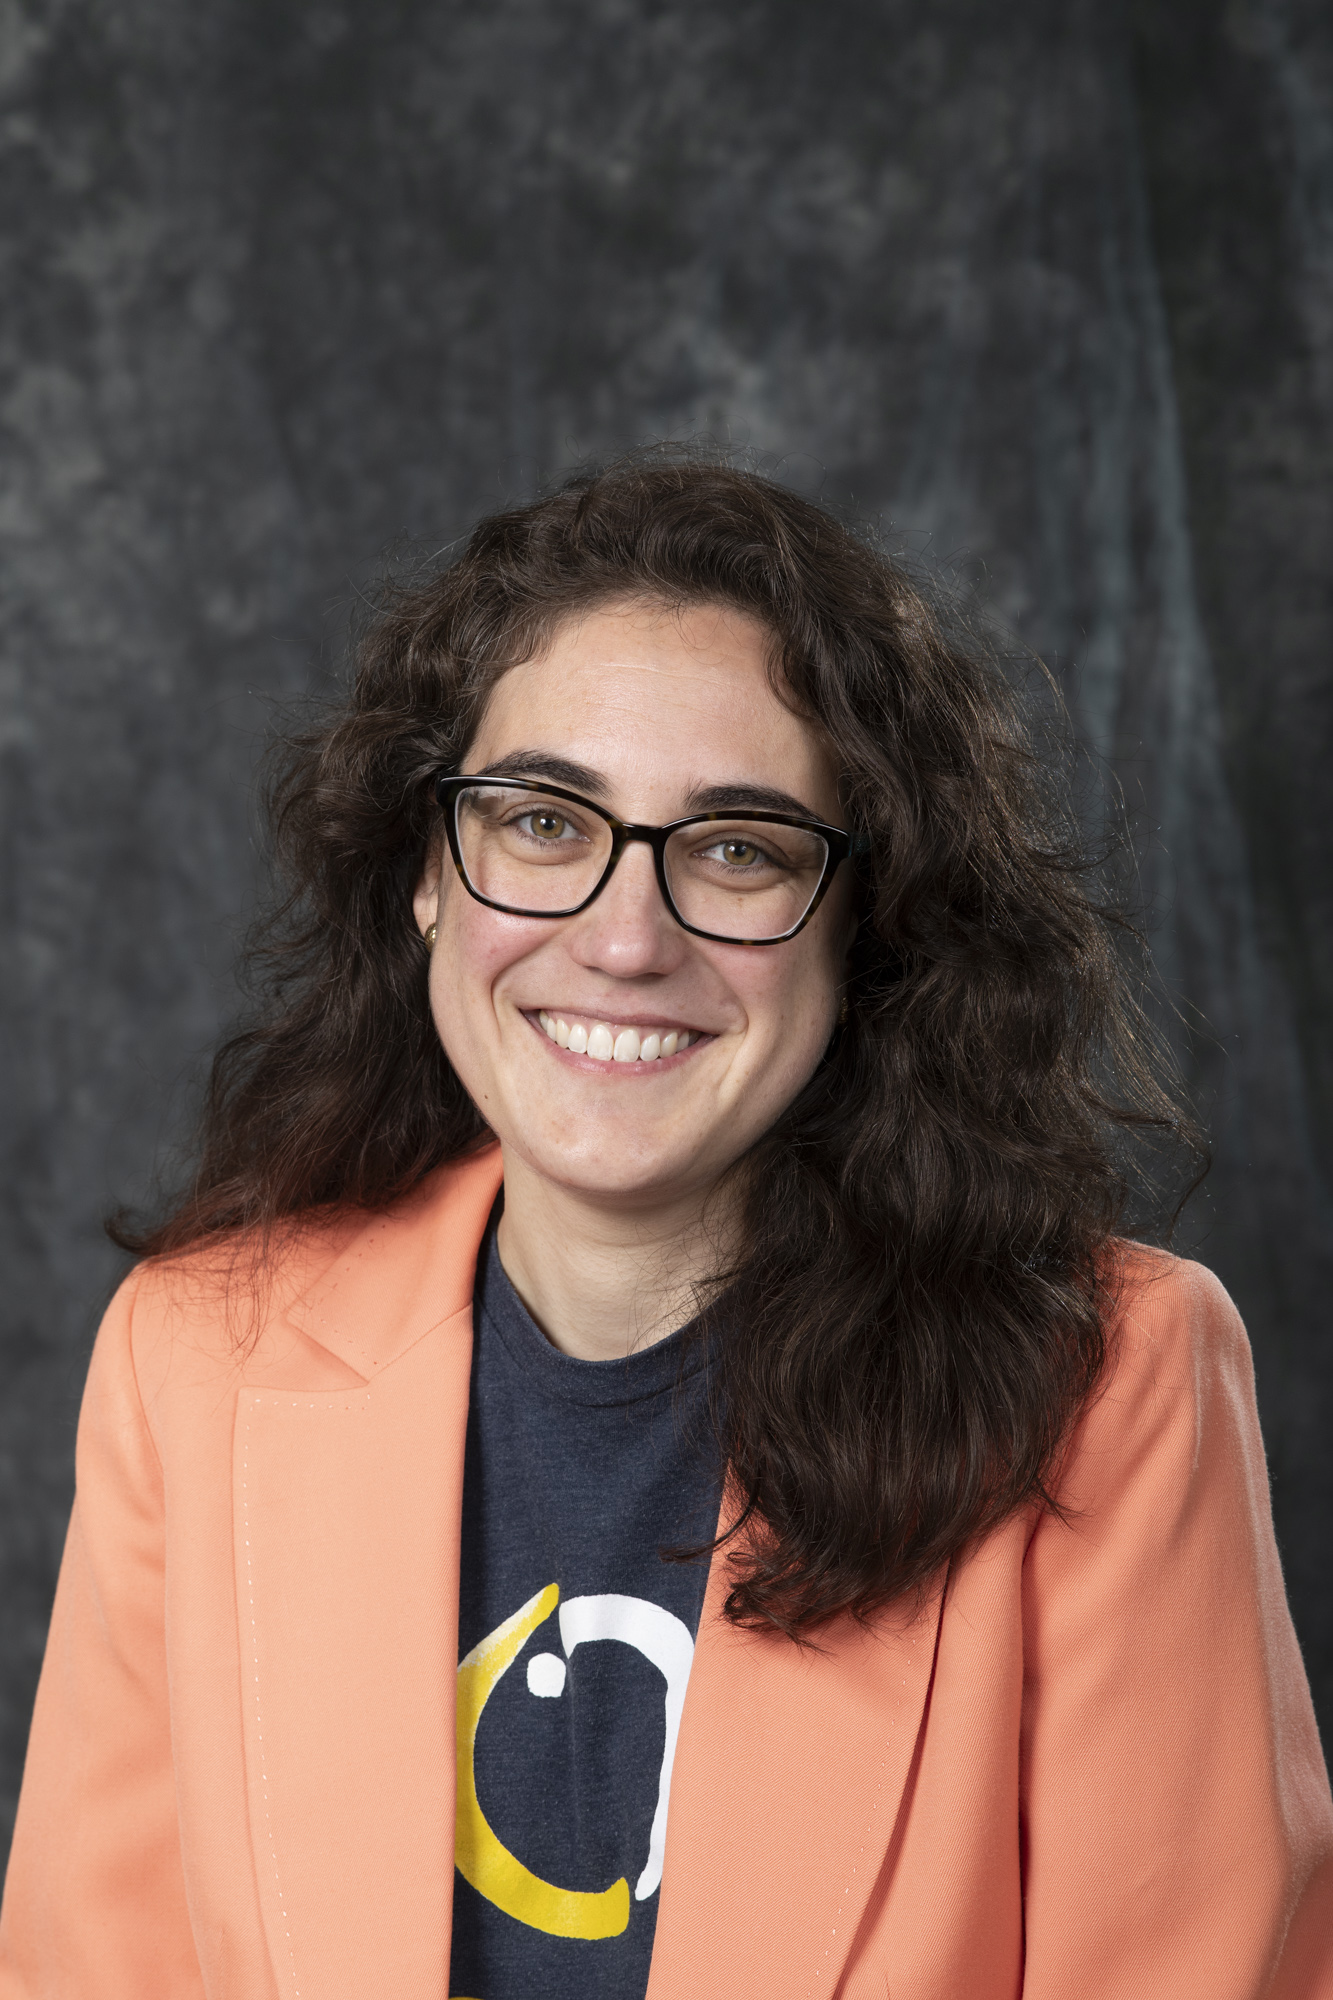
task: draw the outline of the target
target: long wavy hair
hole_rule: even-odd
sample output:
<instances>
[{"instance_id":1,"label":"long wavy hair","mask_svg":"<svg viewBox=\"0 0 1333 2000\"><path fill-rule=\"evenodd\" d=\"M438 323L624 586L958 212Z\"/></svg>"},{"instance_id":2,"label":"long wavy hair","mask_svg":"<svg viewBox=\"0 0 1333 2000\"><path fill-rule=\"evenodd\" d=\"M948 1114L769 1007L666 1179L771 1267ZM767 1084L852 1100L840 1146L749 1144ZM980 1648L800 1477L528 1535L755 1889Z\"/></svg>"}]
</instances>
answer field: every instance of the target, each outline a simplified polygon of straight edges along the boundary
<instances>
[{"instance_id":1,"label":"long wavy hair","mask_svg":"<svg viewBox=\"0 0 1333 2000\"><path fill-rule=\"evenodd\" d=\"M1192 1139L1139 1007L1126 925L1099 891L1049 757L1034 751L1006 676L942 600L823 508L722 458L665 450L578 474L544 499L481 521L454 562L387 589L357 648L347 700L319 726L288 742L272 794L275 852L288 892L258 937L259 1014L215 1056L193 1183L154 1228L111 1224L117 1242L142 1254L174 1255L211 1238L268 1243L294 1220L389 1204L487 1135L434 1030L411 895L441 828L430 777L463 761L489 691L506 668L537 653L560 620L592 604L631 597L738 607L769 629L775 686L831 740L849 825L869 836L846 1022L808 1085L737 1170L742 1250L712 1290L720 1443L748 1532L732 1543L728 1616L803 1638L836 1613L860 1615L915 1592L1016 1509L1049 1503L1058 1455L1101 1372L1117 1262L1110 1239L1133 1224L1135 1136Z\"/></svg>"}]
</instances>

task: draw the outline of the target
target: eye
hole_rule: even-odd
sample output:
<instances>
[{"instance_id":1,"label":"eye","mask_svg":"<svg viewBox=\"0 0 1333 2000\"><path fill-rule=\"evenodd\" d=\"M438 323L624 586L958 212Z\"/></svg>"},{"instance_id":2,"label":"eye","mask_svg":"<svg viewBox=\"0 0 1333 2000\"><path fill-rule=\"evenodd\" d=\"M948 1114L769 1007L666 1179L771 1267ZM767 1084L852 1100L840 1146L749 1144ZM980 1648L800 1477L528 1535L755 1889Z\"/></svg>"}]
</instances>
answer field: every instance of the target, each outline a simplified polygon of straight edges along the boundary
<instances>
[{"instance_id":1,"label":"eye","mask_svg":"<svg viewBox=\"0 0 1333 2000\"><path fill-rule=\"evenodd\" d=\"M710 844L695 850L695 861L708 864L723 873L739 874L743 872L753 874L770 871L777 863L773 854L753 838L738 832L715 840Z\"/></svg>"},{"instance_id":2,"label":"eye","mask_svg":"<svg viewBox=\"0 0 1333 2000\"><path fill-rule=\"evenodd\" d=\"M535 838L545 841L557 841L568 831L569 823L563 816L551 809L540 809L528 812L520 822Z\"/></svg>"}]
</instances>

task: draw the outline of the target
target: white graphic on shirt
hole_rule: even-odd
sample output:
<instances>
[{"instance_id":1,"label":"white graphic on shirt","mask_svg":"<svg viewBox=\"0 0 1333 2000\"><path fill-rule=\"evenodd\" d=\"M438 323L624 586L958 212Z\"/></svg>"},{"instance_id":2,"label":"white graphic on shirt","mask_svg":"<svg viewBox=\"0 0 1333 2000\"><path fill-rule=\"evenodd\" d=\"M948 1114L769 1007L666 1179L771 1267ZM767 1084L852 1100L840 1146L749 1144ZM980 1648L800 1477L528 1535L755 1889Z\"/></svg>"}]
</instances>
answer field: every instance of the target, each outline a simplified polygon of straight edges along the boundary
<instances>
[{"instance_id":1,"label":"white graphic on shirt","mask_svg":"<svg viewBox=\"0 0 1333 2000\"><path fill-rule=\"evenodd\" d=\"M530 1694L540 1698L558 1698L564 1691L567 1671L565 1661L556 1654L545 1652L531 1656L527 1668L527 1684Z\"/></svg>"},{"instance_id":2,"label":"white graphic on shirt","mask_svg":"<svg viewBox=\"0 0 1333 2000\"><path fill-rule=\"evenodd\" d=\"M562 1644L568 1657L580 1643L617 1640L636 1649L662 1674L665 1681L665 1737L657 1804L651 1830L647 1860L635 1888L635 1899L641 1901L653 1894L661 1882L672 1767L694 1647L688 1627L677 1617L652 1602L631 1596L608 1594L572 1598L561 1603L558 1615ZM529 1687L533 1689L532 1673L529 1666ZM555 1655L546 1655L559 1666Z\"/></svg>"}]
</instances>

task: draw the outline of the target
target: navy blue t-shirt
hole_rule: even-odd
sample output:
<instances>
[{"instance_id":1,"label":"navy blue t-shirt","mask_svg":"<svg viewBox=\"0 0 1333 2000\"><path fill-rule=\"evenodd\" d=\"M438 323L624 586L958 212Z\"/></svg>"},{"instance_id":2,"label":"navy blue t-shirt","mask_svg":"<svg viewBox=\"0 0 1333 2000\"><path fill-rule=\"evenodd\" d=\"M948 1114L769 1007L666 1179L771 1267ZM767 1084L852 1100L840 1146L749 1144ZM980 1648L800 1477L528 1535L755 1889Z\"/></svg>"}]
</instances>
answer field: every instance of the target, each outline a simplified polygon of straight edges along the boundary
<instances>
[{"instance_id":1,"label":"navy blue t-shirt","mask_svg":"<svg viewBox=\"0 0 1333 2000\"><path fill-rule=\"evenodd\" d=\"M707 1353L685 1330L621 1361L591 1362L564 1355L545 1340L502 1269L492 1230L482 1248L474 1313L475 1342L463 1496L459 1687L460 1743L471 1743L471 1781L462 1757L450 1996L476 2000L639 2000L646 1988L654 1935L671 1762L706 1579L706 1564L663 1562L661 1548L707 1542L715 1532L721 1481L707 1406Z\"/></svg>"}]
</instances>

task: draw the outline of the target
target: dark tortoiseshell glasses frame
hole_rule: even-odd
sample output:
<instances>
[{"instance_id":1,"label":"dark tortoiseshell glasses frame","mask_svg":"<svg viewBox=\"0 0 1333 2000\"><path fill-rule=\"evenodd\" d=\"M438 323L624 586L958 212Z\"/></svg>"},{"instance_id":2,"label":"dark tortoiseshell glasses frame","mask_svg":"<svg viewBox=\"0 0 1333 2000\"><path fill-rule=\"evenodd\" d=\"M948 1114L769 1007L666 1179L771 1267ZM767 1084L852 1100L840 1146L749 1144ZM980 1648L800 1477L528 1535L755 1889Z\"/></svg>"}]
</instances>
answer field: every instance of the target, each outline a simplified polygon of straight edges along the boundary
<instances>
[{"instance_id":1,"label":"dark tortoiseshell glasses frame","mask_svg":"<svg viewBox=\"0 0 1333 2000\"><path fill-rule=\"evenodd\" d=\"M579 792L537 779L472 776L441 772L435 780L435 796L444 816L447 839L457 872L470 896L487 907L515 916L559 920L579 914L593 903L607 885L626 848L631 842L642 842L652 849L658 886L670 915L688 934L712 941L734 943L756 948L785 942L796 936L814 917L840 865L866 849L865 839L821 821L780 812L739 807L691 815L660 826L627 823ZM677 907L668 882L665 848L670 837L685 828L731 822L792 827L823 838L826 848L824 868L814 893L800 920L780 935L766 938L744 938L706 930L688 922ZM497 901L481 892L467 875L457 828L457 801L464 790L481 789L524 791L572 803L600 818L611 830L612 842L607 864L592 890L576 905L556 911L537 911Z\"/></svg>"}]
</instances>

